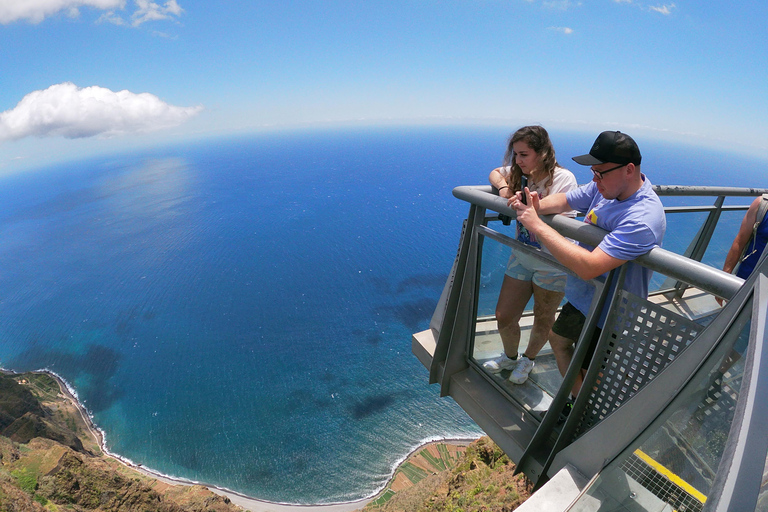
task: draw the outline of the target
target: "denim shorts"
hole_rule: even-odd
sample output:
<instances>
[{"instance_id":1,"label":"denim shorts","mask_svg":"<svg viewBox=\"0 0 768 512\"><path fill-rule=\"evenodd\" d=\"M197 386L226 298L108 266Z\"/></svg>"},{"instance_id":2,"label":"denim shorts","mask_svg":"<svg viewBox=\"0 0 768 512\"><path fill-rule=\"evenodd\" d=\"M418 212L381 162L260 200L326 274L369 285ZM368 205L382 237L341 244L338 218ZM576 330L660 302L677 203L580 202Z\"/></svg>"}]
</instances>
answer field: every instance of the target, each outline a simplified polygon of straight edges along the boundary
<instances>
[{"instance_id":1,"label":"denim shorts","mask_svg":"<svg viewBox=\"0 0 768 512\"><path fill-rule=\"evenodd\" d=\"M566 283L567 275L565 272L556 269L550 265L543 261L525 253L512 251L505 274L510 277L518 280L527 281L531 281L541 288L556 292L564 292Z\"/></svg>"}]
</instances>

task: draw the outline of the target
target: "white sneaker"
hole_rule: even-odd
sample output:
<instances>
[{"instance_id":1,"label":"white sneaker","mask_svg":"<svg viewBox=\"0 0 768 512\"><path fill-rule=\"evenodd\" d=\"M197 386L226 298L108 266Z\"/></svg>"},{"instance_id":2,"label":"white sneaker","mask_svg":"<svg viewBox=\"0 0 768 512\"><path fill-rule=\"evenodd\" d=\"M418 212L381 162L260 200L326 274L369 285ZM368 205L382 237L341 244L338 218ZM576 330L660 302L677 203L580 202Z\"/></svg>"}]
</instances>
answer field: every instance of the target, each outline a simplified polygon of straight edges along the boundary
<instances>
[{"instance_id":1,"label":"white sneaker","mask_svg":"<svg viewBox=\"0 0 768 512\"><path fill-rule=\"evenodd\" d=\"M487 370L493 373L498 373L503 370L510 369L514 368L518 360L513 360L506 356L503 352L499 357L489 360L483 363L483 367Z\"/></svg>"},{"instance_id":2,"label":"white sneaker","mask_svg":"<svg viewBox=\"0 0 768 512\"><path fill-rule=\"evenodd\" d=\"M532 370L535 364L535 363L525 356L523 355L517 362L517 363L508 380L514 384L523 384L528 378L529 374Z\"/></svg>"}]
</instances>

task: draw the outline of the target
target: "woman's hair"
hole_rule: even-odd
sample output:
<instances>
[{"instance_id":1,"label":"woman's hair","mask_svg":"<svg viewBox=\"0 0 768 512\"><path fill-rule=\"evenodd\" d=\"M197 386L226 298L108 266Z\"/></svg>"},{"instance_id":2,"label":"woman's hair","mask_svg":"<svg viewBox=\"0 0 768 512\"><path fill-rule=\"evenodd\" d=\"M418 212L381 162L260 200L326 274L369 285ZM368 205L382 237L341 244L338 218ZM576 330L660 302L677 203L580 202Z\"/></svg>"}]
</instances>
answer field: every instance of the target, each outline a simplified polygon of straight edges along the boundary
<instances>
[{"instance_id":1,"label":"woman's hair","mask_svg":"<svg viewBox=\"0 0 768 512\"><path fill-rule=\"evenodd\" d=\"M544 185L545 188L550 186L553 181L554 171L558 164L556 160L554 149L547 131L542 126L525 126L513 133L508 142L508 146L504 158L503 165L511 168L507 179L509 188L514 191L520 190L522 171L515 161L515 156L513 148L513 144L519 141L523 141L534 151L539 155L541 164L540 172L546 172L548 177Z\"/></svg>"}]
</instances>

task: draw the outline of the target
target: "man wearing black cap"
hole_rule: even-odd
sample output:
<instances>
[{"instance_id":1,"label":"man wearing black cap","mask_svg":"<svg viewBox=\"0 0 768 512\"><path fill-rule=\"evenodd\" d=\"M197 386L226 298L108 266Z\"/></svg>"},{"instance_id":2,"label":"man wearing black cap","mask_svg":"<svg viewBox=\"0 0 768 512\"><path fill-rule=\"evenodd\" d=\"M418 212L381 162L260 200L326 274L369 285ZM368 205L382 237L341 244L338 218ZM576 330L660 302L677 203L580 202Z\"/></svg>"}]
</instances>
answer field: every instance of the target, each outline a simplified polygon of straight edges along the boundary
<instances>
[{"instance_id":1,"label":"man wearing black cap","mask_svg":"<svg viewBox=\"0 0 768 512\"><path fill-rule=\"evenodd\" d=\"M648 296L648 286L652 271L630 261L661 245L666 226L663 207L650 182L640 171L641 155L638 147L632 137L617 131L605 131L599 135L588 154L572 158L577 163L590 166L593 174L592 182L565 194L556 194L542 199L526 190L527 205L522 203L520 195L510 199L509 205L515 208L518 220L545 246L558 261L576 273L578 279L569 275L565 295L567 301L553 327L549 339L561 374L565 374L573 355L573 347L583 327L595 289L588 281L628 262L623 289L643 298ZM585 215L584 221L610 231L597 247L572 243L540 219L537 214L554 214L575 209ZM575 397L581 387L583 374L588 366L599 336L599 329L591 341L590 351L584 362L582 373L575 384L571 394ZM602 328L607 314L606 305L598 322L598 329Z\"/></svg>"}]
</instances>

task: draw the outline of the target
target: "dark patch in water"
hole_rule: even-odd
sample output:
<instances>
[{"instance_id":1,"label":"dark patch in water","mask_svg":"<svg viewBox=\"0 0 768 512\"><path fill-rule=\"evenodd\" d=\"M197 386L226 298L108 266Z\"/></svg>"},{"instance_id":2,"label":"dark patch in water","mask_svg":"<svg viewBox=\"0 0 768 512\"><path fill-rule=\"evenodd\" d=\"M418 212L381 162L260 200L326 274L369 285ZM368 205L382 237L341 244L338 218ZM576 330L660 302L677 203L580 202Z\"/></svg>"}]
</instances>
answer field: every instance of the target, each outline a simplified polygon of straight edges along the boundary
<instances>
[{"instance_id":1,"label":"dark patch in water","mask_svg":"<svg viewBox=\"0 0 768 512\"><path fill-rule=\"evenodd\" d=\"M363 340L367 343L371 345L377 345L382 339L381 333L377 331L375 332L367 331L364 329L353 329L350 334L353 339Z\"/></svg>"},{"instance_id":2,"label":"dark patch in water","mask_svg":"<svg viewBox=\"0 0 768 512\"><path fill-rule=\"evenodd\" d=\"M393 317L402 323L412 332L417 332L426 328L433 313L436 305L436 299L432 298L424 298L405 302L392 306L382 306L376 309L376 313L386 314Z\"/></svg>"},{"instance_id":3,"label":"dark patch in water","mask_svg":"<svg viewBox=\"0 0 768 512\"><path fill-rule=\"evenodd\" d=\"M292 468L300 473L306 470L309 466L309 456L303 452L293 454L288 461Z\"/></svg>"},{"instance_id":4,"label":"dark patch in water","mask_svg":"<svg viewBox=\"0 0 768 512\"><path fill-rule=\"evenodd\" d=\"M381 294L387 295L392 294L393 286L390 280L386 278L378 276L374 276L369 278L371 284L371 288L377 292Z\"/></svg>"},{"instance_id":5,"label":"dark patch in water","mask_svg":"<svg viewBox=\"0 0 768 512\"><path fill-rule=\"evenodd\" d=\"M198 470L200 467L200 459L198 456L197 450L193 448L176 452L170 459L175 459L174 462L187 468L193 470Z\"/></svg>"},{"instance_id":6,"label":"dark patch in water","mask_svg":"<svg viewBox=\"0 0 768 512\"><path fill-rule=\"evenodd\" d=\"M155 318L156 314L152 311L142 312L140 306L135 306L119 313L115 323L115 330L118 335L126 337L130 334L136 324L140 319L144 321L149 321Z\"/></svg>"},{"instance_id":7,"label":"dark patch in water","mask_svg":"<svg viewBox=\"0 0 768 512\"><path fill-rule=\"evenodd\" d=\"M272 481L275 477L275 473L266 467L255 467L245 471L241 475L244 483L250 486L257 486L262 485L266 482Z\"/></svg>"},{"instance_id":8,"label":"dark patch in water","mask_svg":"<svg viewBox=\"0 0 768 512\"><path fill-rule=\"evenodd\" d=\"M118 352L108 347L97 345L89 345L84 354L68 353L53 351L44 351L42 343L35 342L31 348L25 351L9 363L10 368L27 368L32 369L47 368L59 374L71 382L78 380L84 374L88 375L87 383L83 388L78 390L81 397L88 408L94 413L107 409L125 393L111 384L110 380L119 368L121 356Z\"/></svg>"},{"instance_id":9,"label":"dark patch in water","mask_svg":"<svg viewBox=\"0 0 768 512\"><path fill-rule=\"evenodd\" d=\"M293 391L288 395L289 399L296 400L302 400L302 401L311 399L312 395L309 391L301 389Z\"/></svg>"},{"instance_id":10,"label":"dark patch in water","mask_svg":"<svg viewBox=\"0 0 768 512\"><path fill-rule=\"evenodd\" d=\"M394 403L394 396L390 394L382 395L370 396L365 399L361 403L355 404L352 408L351 412L354 419L359 420L369 416L383 411Z\"/></svg>"},{"instance_id":11,"label":"dark patch in water","mask_svg":"<svg viewBox=\"0 0 768 512\"><path fill-rule=\"evenodd\" d=\"M281 408L284 413L289 415L294 414L307 407L314 402L315 398L311 392L304 390L296 390L291 392L288 396L280 405Z\"/></svg>"},{"instance_id":12,"label":"dark patch in water","mask_svg":"<svg viewBox=\"0 0 768 512\"><path fill-rule=\"evenodd\" d=\"M408 278L400 282L396 288L397 293L402 293L408 290L426 288L442 288L445 284L448 276L441 274L420 274Z\"/></svg>"}]
</instances>

